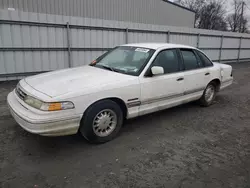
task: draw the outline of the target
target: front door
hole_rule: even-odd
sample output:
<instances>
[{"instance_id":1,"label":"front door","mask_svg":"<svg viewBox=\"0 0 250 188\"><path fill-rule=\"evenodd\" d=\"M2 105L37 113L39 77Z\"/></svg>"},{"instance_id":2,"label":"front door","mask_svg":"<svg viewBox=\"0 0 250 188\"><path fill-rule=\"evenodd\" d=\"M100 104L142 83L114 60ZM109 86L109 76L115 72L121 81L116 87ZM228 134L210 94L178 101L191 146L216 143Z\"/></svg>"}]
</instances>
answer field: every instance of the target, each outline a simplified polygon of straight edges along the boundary
<instances>
[{"instance_id":1,"label":"front door","mask_svg":"<svg viewBox=\"0 0 250 188\"><path fill-rule=\"evenodd\" d=\"M167 49L169 50L164 50L160 52L156 57L149 69L145 77L140 77L141 93L141 105L139 111L139 115L143 115L149 113L167 108L175 105L179 102L180 103L183 96L184 90L184 74L180 70L180 66L178 54L176 49ZM152 75L151 70L152 66L158 66L163 68L165 74L159 75Z\"/></svg>"}]
</instances>

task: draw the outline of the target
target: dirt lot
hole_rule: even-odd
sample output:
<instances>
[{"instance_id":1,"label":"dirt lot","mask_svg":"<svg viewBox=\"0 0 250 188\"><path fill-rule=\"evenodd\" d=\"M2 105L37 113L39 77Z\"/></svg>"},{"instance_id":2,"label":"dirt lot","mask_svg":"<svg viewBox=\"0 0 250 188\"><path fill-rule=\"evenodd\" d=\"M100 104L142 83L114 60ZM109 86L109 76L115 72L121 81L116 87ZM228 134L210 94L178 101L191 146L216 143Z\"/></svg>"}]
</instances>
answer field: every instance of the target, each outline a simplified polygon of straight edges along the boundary
<instances>
[{"instance_id":1,"label":"dirt lot","mask_svg":"<svg viewBox=\"0 0 250 188\"><path fill-rule=\"evenodd\" d=\"M119 137L113 141L102 145L90 145L78 135L54 138L48 138L30 134L21 129L9 114L6 103L6 94L15 87L16 82L10 82L0 83L0 187L6 188L13 187L22 188L31 187L42 188L109 187L179 187L201 188L206 187L216 188L221 187L250 187L250 67L250 63L234 65L234 73L235 81L233 85L219 94L214 105L208 108L202 108L193 103L174 108L128 121L124 127Z\"/></svg>"}]
</instances>

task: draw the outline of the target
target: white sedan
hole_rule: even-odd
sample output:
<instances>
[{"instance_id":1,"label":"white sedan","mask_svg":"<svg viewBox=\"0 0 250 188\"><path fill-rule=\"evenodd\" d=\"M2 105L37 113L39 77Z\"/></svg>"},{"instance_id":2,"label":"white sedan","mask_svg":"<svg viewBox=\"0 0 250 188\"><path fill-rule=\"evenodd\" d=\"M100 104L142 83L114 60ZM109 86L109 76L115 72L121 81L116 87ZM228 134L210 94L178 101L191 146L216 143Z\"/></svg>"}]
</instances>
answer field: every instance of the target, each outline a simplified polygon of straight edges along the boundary
<instances>
[{"instance_id":1,"label":"white sedan","mask_svg":"<svg viewBox=\"0 0 250 188\"><path fill-rule=\"evenodd\" d=\"M47 136L55 136L70 135L79 132L89 141L95 143L101 143L106 142L114 138L120 130L125 119L128 119L165 109L192 101L198 100L202 106L207 106L211 105L218 91L228 86L233 83L232 67L229 65L214 63L200 50L192 47L182 45L158 43L142 43L140 44L130 44L119 46L110 51L93 61L90 65L46 73L22 79L14 90L8 96L8 104L12 115L20 126L24 129L32 133Z\"/></svg>"}]
</instances>

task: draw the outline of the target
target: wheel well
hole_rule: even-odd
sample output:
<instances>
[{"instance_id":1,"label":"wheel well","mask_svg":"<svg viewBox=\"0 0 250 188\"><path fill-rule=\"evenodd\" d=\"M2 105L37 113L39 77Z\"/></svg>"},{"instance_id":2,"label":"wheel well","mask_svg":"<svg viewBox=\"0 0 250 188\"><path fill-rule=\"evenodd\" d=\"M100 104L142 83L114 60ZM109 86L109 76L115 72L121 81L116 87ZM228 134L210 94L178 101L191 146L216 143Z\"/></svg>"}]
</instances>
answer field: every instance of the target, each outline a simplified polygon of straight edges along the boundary
<instances>
[{"instance_id":1,"label":"wheel well","mask_svg":"<svg viewBox=\"0 0 250 188\"><path fill-rule=\"evenodd\" d=\"M88 109L96 103L104 100L111 100L119 105L123 113L124 118L128 117L127 116L127 107L124 101L121 99L114 97L112 98L105 98L97 101L90 105L85 111L83 115L84 118L85 113L87 110Z\"/></svg>"},{"instance_id":2,"label":"wheel well","mask_svg":"<svg viewBox=\"0 0 250 188\"><path fill-rule=\"evenodd\" d=\"M128 110L126 105L124 101L118 98L106 98L113 101L119 105L123 113L124 118L128 117L127 116L127 112Z\"/></svg>"},{"instance_id":3,"label":"wheel well","mask_svg":"<svg viewBox=\"0 0 250 188\"><path fill-rule=\"evenodd\" d=\"M210 82L211 83L215 83L217 93L220 89L221 81L219 79L215 79Z\"/></svg>"}]
</instances>

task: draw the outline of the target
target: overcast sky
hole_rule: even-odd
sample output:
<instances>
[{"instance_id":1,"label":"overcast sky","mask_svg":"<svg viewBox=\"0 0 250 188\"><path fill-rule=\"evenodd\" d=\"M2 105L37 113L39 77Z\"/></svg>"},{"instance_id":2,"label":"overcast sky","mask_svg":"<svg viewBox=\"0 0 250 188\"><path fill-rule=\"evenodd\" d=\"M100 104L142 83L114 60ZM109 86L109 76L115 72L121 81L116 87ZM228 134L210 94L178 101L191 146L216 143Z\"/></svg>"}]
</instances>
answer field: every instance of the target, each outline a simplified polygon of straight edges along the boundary
<instances>
[{"instance_id":1,"label":"overcast sky","mask_svg":"<svg viewBox=\"0 0 250 188\"><path fill-rule=\"evenodd\" d=\"M246 0L246 5L245 9L246 11L246 15L249 19L250 22L250 0ZM233 12L232 9L233 9L232 5L232 1L234 0L228 0L227 6L227 10Z\"/></svg>"},{"instance_id":2,"label":"overcast sky","mask_svg":"<svg viewBox=\"0 0 250 188\"><path fill-rule=\"evenodd\" d=\"M245 6L248 6L244 9L246 9L246 16L248 19L250 23L250 0L245 0L247 5ZM226 3L227 1L226 7L227 11L232 13L233 12L233 8L232 4L233 0L227 0ZM168 0L173 2L175 0Z\"/></svg>"}]
</instances>

